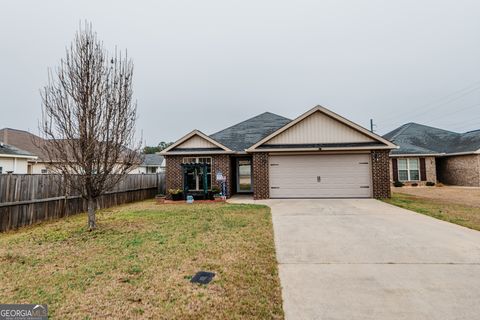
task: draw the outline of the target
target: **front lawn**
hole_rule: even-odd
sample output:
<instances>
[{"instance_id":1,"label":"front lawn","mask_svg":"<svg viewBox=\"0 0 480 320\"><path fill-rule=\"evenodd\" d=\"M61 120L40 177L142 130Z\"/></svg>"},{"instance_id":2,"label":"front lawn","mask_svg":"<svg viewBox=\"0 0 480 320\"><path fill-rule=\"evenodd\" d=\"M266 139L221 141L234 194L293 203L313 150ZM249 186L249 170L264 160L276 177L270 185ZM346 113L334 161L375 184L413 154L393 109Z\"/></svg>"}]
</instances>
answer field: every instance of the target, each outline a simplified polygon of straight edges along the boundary
<instances>
[{"instance_id":1,"label":"front lawn","mask_svg":"<svg viewBox=\"0 0 480 320\"><path fill-rule=\"evenodd\" d=\"M274 248L270 209L264 206L224 204L194 205L156 205L152 200L104 210L97 215L99 230L92 232L85 230L86 218L84 214L78 215L54 222L49 222L0 235L0 303L48 303L50 319L117 319L121 318L170 319L242 319L246 318L267 319L283 318L280 286ZM207 285L197 285L189 282L192 275L200 270L216 272L213 282Z\"/></svg>"},{"instance_id":2,"label":"front lawn","mask_svg":"<svg viewBox=\"0 0 480 320\"><path fill-rule=\"evenodd\" d=\"M437 199L432 199L413 195L394 192L391 199L385 199L384 201L391 204L407 209L439 219L480 231L480 208L474 206L449 202L448 197L441 200Z\"/></svg>"}]
</instances>

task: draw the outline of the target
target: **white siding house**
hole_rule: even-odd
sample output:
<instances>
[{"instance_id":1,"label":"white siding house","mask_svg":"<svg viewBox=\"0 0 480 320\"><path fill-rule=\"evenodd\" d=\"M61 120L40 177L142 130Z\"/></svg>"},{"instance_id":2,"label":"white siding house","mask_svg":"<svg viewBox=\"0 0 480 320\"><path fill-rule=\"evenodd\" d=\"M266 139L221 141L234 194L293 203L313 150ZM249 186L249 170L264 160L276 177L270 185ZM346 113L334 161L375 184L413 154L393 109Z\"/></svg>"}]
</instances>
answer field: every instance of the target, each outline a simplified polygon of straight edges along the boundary
<instances>
[{"instance_id":1,"label":"white siding house","mask_svg":"<svg viewBox=\"0 0 480 320\"><path fill-rule=\"evenodd\" d=\"M130 174L151 174L163 172L165 171L165 158L162 156L158 154L147 154L143 155L143 160L142 164L131 171Z\"/></svg>"},{"instance_id":2,"label":"white siding house","mask_svg":"<svg viewBox=\"0 0 480 320\"><path fill-rule=\"evenodd\" d=\"M29 166L29 161L33 161L37 159L37 157L28 152L14 147L6 144L0 141L0 174L5 174L9 173L18 174L24 174L31 173L31 166Z\"/></svg>"}]
</instances>

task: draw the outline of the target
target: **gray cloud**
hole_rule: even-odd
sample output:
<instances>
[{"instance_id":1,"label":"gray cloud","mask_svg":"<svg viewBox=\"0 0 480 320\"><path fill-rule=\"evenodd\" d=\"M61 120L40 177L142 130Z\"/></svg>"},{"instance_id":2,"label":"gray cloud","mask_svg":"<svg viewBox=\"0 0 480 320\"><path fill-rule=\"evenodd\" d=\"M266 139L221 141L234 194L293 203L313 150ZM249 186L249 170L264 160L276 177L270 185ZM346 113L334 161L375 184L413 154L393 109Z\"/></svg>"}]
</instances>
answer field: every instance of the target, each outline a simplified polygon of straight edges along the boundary
<instances>
[{"instance_id":1,"label":"gray cloud","mask_svg":"<svg viewBox=\"0 0 480 320\"><path fill-rule=\"evenodd\" d=\"M108 48L126 48L135 62L135 91L139 109L138 129L150 145L162 140L174 140L194 128L210 133L265 111L269 111L292 118L320 103L366 127L373 117L381 134L403 123L413 121L460 131L480 128L480 18L480 3L476 1L417 1L151 1L3 1L0 16L1 75L0 82L0 125L35 131L40 113L39 88L46 83L47 68L56 66L79 25L85 19L91 21Z\"/></svg>"}]
</instances>

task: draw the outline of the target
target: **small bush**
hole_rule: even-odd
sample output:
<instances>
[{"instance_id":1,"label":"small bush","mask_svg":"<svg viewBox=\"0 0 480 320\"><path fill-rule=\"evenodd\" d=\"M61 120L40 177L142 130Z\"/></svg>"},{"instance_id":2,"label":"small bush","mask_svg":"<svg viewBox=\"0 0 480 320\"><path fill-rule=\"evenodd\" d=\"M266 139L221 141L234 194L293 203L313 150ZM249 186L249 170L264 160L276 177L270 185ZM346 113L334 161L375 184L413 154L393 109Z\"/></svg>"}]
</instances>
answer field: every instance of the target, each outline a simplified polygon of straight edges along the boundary
<instances>
[{"instance_id":1,"label":"small bush","mask_svg":"<svg viewBox=\"0 0 480 320\"><path fill-rule=\"evenodd\" d=\"M168 193L172 195L177 195L182 193L184 191L181 189L170 189L169 188Z\"/></svg>"},{"instance_id":2,"label":"small bush","mask_svg":"<svg viewBox=\"0 0 480 320\"><path fill-rule=\"evenodd\" d=\"M417 187L418 185L418 183L412 183L411 186L413 187Z\"/></svg>"},{"instance_id":3,"label":"small bush","mask_svg":"<svg viewBox=\"0 0 480 320\"><path fill-rule=\"evenodd\" d=\"M399 181L395 181L394 184L395 187L402 187L405 185L403 183Z\"/></svg>"},{"instance_id":4,"label":"small bush","mask_svg":"<svg viewBox=\"0 0 480 320\"><path fill-rule=\"evenodd\" d=\"M427 181L426 184L426 186L431 186L429 187L434 186L435 186L435 183L430 181Z\"/></svg>"}]
</instances>

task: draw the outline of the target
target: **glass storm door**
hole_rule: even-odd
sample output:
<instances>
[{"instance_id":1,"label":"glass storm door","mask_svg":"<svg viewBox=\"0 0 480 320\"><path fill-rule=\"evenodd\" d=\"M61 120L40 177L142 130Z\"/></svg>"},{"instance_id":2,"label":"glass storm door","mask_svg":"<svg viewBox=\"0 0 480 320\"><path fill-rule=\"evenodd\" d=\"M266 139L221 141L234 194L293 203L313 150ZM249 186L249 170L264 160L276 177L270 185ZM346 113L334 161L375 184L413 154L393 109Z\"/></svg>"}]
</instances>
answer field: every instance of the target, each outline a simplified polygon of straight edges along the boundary
<instances>
[{"instance_id":1,"label":"glass storm door","mask_svg":"<svg viewBox=\"0 0 480 320\"><path fill-rule=\"evenodd\" d=\"M247 158L241 159L243 158L240 158L236 160L237 164L237 192L240 193L245 193L252 192L252 178L251 171L252 173L251 167L252 167L251 163L251 159Z\"/></svg>"}]
</instances>

